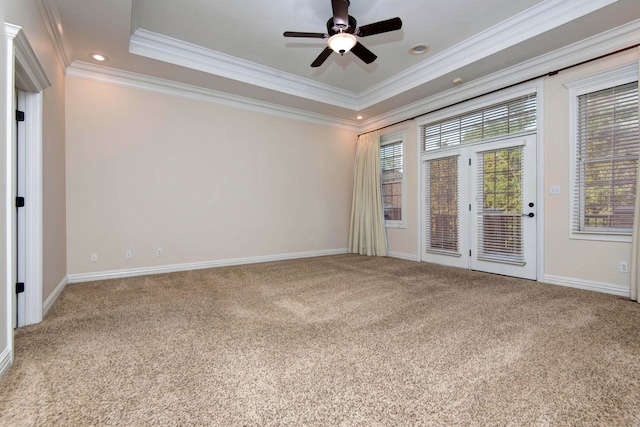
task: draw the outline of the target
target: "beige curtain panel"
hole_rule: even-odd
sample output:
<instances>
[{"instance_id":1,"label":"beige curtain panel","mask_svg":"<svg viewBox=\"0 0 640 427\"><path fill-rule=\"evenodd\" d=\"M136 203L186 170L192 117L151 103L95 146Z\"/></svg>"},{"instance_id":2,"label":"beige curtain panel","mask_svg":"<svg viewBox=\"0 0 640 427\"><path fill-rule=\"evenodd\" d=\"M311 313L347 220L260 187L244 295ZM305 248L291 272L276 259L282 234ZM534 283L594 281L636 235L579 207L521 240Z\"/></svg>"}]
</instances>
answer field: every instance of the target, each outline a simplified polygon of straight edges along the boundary
<instances>
[{"instance_id":1,"label":"beige curtain panel","mask_svg":"<svg viewBox=\"0 0 640 427\"><path fill-rule=\"evenodd\" d=\"M358 139L356 157L354 186L349 241L349 252L370 256L386 256L386 241L381 192L380 151L380 140L379 131L361 135Z\"/></svg>"},{"instance_id":2,"label":"beige curtain panel","mask_svg":"<svg viewBox=\"0 0 640 427\"><path fill-rule=\"evenodd\" d=\"M635 209L632 236L632 247L630 271L630 293L631 299L639 302L640 286L640 262L639 258L640 254L640 169L637 174L636 190ZM640 72L640 60L639 62L639 74ZM640 112L640 102L639 104L639 114Z\"/></svg>"}]
</instances>

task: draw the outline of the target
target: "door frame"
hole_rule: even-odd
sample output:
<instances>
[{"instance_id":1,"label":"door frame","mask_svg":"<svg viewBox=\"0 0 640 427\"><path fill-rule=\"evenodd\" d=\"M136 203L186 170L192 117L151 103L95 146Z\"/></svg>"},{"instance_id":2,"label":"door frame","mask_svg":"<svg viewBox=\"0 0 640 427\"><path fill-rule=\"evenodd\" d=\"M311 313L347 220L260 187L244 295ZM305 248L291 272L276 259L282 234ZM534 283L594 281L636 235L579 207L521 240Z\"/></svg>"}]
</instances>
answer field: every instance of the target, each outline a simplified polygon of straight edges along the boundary
<instances>
[{"instance_id":1,"label":"door frame","mask_svg":"<svg viewBox=\"0 0 640 427\"><path fill-rule=\"evenodd\" d=\"M528 228L525 241L536 248L525 251L528 261L520 265L511 265L507 262L503 263L478 258L478 182L478 164L477 153L515 147L527 148L530 152L524 156L523 172L527 170L531 173L537 173L535 157L537 154L536 133L507 135L492 139L470 143L422 154L421 181L421 211L420 220L426 232L421 235L421 261L431 262L449 266L537 280L537 265L538 251L537 244L538 204L537 185L533 182L533 188L526 179L522 182L524 194L531 193L526 200L533 200L535 207L526 211L535 211L535 219L526 221L535 221L534 229ZM427 226L427 194L429 189L426 175L427 165L430 161L455 157L457 165L458 193L458 218L459 250L455 253L445 251L429 250L426 246ZM526 185L530 191L524 191ZM523 205L522 210L527 210Z\"/></svg>"},{"instance_id":2,"label":"door frame","mask_svg":"<svg viewBox=\"0 0 640 427\"><path fill-rule=\"evenodd\" d=\"M445 104L440 106L434 105L434 111L419 117L416 121L416 136L417 140L416 149L416 165L418 172L417 194L418 200L422 199L424 182L423 169L423 157L426 153L422 150L421 141L421 127L426 124L451 117L532 93L536 93L537 103L537 110L536 183L538 198L537 203L538 207L537 230L537 281L543 281L545 269L545 237L544 233L545 227L545 214L544 146L545 135L544 116L544 77L498 91L488 86L485 91L486 95L482 95L483 88L475 89L476 96L470 96L469 101L463 101L449 106ZM416 226L417 230L417 260L423 261L423 244L424 224L423 217L424 202L418 202L416 207L418 218Z\"/></svg>"},{"instance_id":3,"label":"door frame","mask_svg":"<svg viewBox=\"0 0 640 427\"><path fill-rule=\"evenodd\" d=\"M16 230L15 188L16 180L16 130L15 109L16 91L21 91L24 97L26 150L25 167L25 191L28 198L25 205L26 227L26 250L25 261L28 266L25 279L25 325L42 322L43 310L43 181L42 161L43 139L43 96L42 91L51 85L46 74L21 27L5 23L7 50L7 115L6 119L7 133L5 141L6 159L6 168L5 209L6 219L5 228L7 237L6 250L7 251L5 289L7 297L7 332L13 353L13 297L15 292L16 274Z\"/></svg>"}]
</instances>

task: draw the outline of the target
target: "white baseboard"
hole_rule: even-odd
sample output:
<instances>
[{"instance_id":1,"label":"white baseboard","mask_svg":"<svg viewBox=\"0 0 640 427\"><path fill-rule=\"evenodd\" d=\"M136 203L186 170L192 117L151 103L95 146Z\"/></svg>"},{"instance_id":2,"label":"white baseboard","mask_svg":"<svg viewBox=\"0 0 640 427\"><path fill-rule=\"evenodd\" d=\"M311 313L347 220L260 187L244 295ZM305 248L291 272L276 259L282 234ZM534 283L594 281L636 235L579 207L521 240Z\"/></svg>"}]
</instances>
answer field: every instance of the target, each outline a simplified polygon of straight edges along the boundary
<instances>
[{"instance_id":1,"label":"white baseboard","mask_svg":"<svg viewBox=\"0 0 640 427\"><path fill-rule=\"evenodd\" d=\"M339 249L283 254L253 257L220 260L203 262L189 263L139 268L87 273L70 274L67 278L67 283L75 283L149 275L160 274L184 271L222 267L267 262L335 255L343 254L347 254L347 248Z\"/></svg>"},{"instance_id":2,"label":"white baseboard","mask_svg":"<svg viewBox=\"0 0 640 427\"><path fill-rule=\"evenodd\" d=\"M614 284L567 277L546 274L544 277L543 282L551 284L575 288L585 290L606 293L626 297L630 297L630 293L629 289Z\"/></svg>"},{"instance_id":3,"label":"white baseboard","mask_svg":"<svg viewBox=\"0 0 640 427\"><path fill-rule=\"evenodd\" d=\"M419 260L416 254L401 253L399 252L388 251L387 254L388 257L397 258L410 261L419 261Z\"/></svg>"},{"instance_id":4,"label":"white baseboard","mask_svg":"<svg viewBox=\"0 0 640 427\"><path fill-rule=\"evenodd\" d=\"M43 309L42 311L43 315L43 319L51 308L61 293L69 282L66 276L58 285L51 294L47 298L43 305Z\"/></svg>"},{"instance_id":5,"label":"white baseboard","mask_svg":"<svg viewBox=\"0 0 640 427\"><path fill-rule=\"evenodd\" d=\"M0 377L1 377L8 371L11 366L12 362L12 355L11 351L9 347L7 347L0 355Z\"/></svg>"}]
</instances>

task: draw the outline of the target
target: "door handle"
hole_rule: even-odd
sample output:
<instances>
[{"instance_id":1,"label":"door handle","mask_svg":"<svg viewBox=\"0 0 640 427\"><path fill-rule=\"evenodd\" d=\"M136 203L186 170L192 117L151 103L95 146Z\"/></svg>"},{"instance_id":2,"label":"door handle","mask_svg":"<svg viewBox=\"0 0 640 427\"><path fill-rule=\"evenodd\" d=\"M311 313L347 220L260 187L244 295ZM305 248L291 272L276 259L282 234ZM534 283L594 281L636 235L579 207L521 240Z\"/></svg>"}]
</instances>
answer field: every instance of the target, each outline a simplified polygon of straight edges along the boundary
<instances>
[{"instance_id":1,"label":"door handle","mask_svg":"<svg viewBox=\"0 0 640 427\"><path fill-rule=\"evenodd\" d=\"M532 213L524 213L522 214L523 218L525 216L532 218L536 215L535 214L531 212Z\"/></svg>"}]
</instances>

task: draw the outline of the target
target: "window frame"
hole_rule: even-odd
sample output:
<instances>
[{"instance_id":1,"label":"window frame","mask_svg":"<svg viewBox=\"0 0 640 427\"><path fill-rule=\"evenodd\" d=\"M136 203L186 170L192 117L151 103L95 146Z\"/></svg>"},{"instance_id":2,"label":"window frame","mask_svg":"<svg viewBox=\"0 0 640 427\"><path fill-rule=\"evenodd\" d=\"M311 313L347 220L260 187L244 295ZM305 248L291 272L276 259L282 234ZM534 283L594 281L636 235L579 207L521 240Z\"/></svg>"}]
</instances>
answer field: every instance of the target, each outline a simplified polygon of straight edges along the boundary
<instances>
[{"instance_id":1,"label":"window frame","mask_svg":"<svg viewBox=\"0 0 640 427\"><path fill-rule=\"evenodd\" d=\"M406 171L406 146L405 141L406 131L402 131L386 135L380 136L380 151L385 146L393 144L400 143L402 147L402 171L401 194L401 203L400 207L401 211L401 220L385 220L385 228L393 228L406 229L407 227L406 213L407 215L406 204L407 195L406 190L406 179L405 175ZM383 178L382 173L382 164L381 166L381 179L380 181L381 195L382 193ZM383 210L384 208L384 199L383 201Z\"/></svg>"},{"instance_id":2,"label":"window frame","mask_svg":"<svg viewBox=\"0 0 640 427\"><path fill-rule=\"evenodd\" d=\"M580 215L576 200L579 189L577 180L578 166L578 128L579 96L627 84L638 81L638 66L635 62L626 65L568 82L563 85L569 90L569 113L570 173L569 181L570 185L569 216L570 239L621 242L631 242L632 231L617 231L605 230L601 231L589 230L576 230L573 224L581 222L577 215Z\"/></svg>"}]
</instances>

